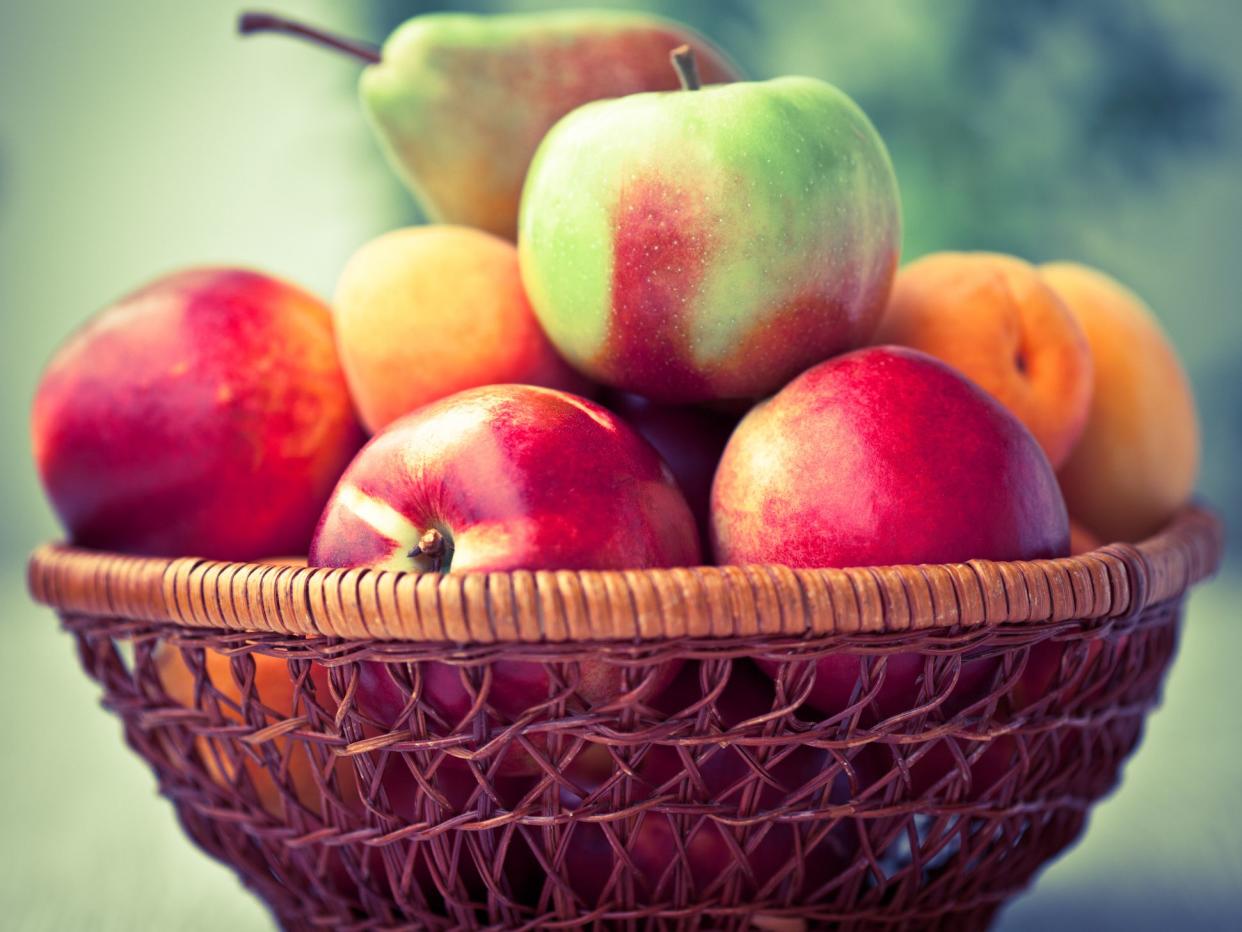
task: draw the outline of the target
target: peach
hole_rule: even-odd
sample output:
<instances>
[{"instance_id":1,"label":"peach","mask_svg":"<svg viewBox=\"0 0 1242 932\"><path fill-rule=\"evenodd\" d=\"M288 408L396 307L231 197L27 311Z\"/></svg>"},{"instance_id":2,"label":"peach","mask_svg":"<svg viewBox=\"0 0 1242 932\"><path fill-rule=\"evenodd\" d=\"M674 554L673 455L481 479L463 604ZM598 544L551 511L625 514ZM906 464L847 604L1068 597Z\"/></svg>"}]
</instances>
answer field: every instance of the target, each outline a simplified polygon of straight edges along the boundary
<instances>
[{"instance_id":1,"label":"peach","mask_svg":"<svg viewBox=\"0 0 1242 932\"><path fill-rule=\"evenodd\" d=\"M1073 316L1030 263L1001 254L944 252L925 256L899 270L894 290L874 342L897 344L919 349L953 366L995 397L1031 431L1055 468L1066 459L1085 426L1091 391L1091 357L1086 338Z\"/></svg>"},{"instance_id":2,"label":"peach","mask_svg":"<svg viewBox=\"0 0 1242 932\"><path fill-rule=\"evenodd\" d=\"M518 383L583 392L588 386L556 353L537 322L520 281L516 249L511 243L477 230L452 226L428 226L391 231L364 245L349 260L338 282L335 301L338 344L348 383L365 426L374 433L401 415L464 389L499 383Z\"/></svg>"},{"instance_id":3,"label":"peach","mask_svg":"<svg viewBox=\"0 0 1242 932\"><path fill-rule=\"evenodd\" d=\"M293 738L283 736L272 739L272 744L287 768L288 782L299 804L322 816L322 796L316 771L321 765L305 744ZM267 655L251 654L254 664L254 696L273 715L288 718L295 715L295 681L287 661ZM210 700L196 701L196 680L179 647L162 640L154 651L154 664L161 687L171 700L186 708L210 708ZM210 649L204 649L205 678L217 693L216 701L222 716L232 722L243 723L242 692L229 655ZM237 779L238 745L228 739L199 736L195 743L201 762L212 780L222 786L233 786ZM263 808L276 819L284 817L284 793L271 772L250 756L239 757ZM326 668L315 664L303 689L302 699L297 700L297 714L307 714L312 688L314 700L330 714L336 711L328 685ZM341 757L334 764L336 782L329 784L348 806L359 802L358 787L351 760ZM264 720L270 725L279 720L269 713Z\"/></svg>"},{"instance_id":4,"label":"peach","mask_svg":"<svg viewBox=\"0 0 1242 932\"><path fill-rule=\"evenodd\" d=\"M1041 276L1059 294L1084 330L1095 360L1094 390L1086 427L1076 448L1058 473L1071 516L1104 541L1139 541L1161 528L1193 493L1199 462L1199 427L1191 387L1179 359L1153 314L1137 295L1103 273L1071 262L1041 266Z\"/></svg>"}]
</instances>

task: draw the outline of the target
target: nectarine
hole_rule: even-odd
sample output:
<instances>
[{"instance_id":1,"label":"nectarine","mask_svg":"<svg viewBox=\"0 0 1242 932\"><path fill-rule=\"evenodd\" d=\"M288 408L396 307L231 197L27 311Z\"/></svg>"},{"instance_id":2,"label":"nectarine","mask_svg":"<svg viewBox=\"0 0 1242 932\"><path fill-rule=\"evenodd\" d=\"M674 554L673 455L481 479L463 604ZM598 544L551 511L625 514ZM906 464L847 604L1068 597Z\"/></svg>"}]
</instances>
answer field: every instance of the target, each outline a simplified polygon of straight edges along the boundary
<instances>
[{"instance_id":1,"label":"nectarine","mask_svg":"<svg viewBox=\"0 0 1242 932\"><path fill-rule=\"evenodd\" d=\"M898 347L874 347L837 357L807 371L745 417L726 446L713 488L712 517L716 555L721 563L778 563L796 567L830 567L1055 557L1069 552L1068 518L1052 469L1031 434L992 397L941 362L921 352ZM871 704L879 719L912 707L925 685L928 656L900 652L886 658L882 683ZM808 703L822 714L834 715L848 707L861 671L860 655L840 652L820 659ZM985 695L994 680L994 659L964 659L954 688L943 698L943 711L950 715ZM770 658L761 664L769 674L777 673L779 662Z\"/></svg>"},{"instance_id":2,"label":"nectarine","mask_svg":"<svg viewBox=\"0 0 1242 932\"><path fill-rule=\"evenodd\" d=\"M32 427L35 461L49 497L76 544L150 555L202 557L241 561L307 551L316 519L338 477L363 440L336 355L330 313L320 300L290 284L250 270L216 268L190 270L160 279L105 310L70 339L48 364L34 400Z\"/></svg>"},{"instance_id":3,"label":"nectarine","mask_svg":"<svg viewBox=\"0 0 1242 932\"><path fill-rule=\"evenodd\" d=\"M697 564L701 553L693 518L665 463L635 431L603 407L569 393L524 385L497 385L460 392L399 419L373 438L348 468L331 499L312 543L309 565L442 572L632 568ZM529 661L499 658L492 663L486 702L492 718L507 722L557 695L547 666ZM481 686L468 686L461 666L425 663L422 698L455 728L470 711ZM622 666L593 659L565 667L574 689L569 704L591 706L618 697L625 686ZM372 707L379 723L398 727L410 693L382 669L374 669L360 684L358 703ZM641 677L648 692L658 689L676 667L671 664L645 671ZM513 763L518 770L533 764L524 753Z\"/></svg>"},{"instance_id":4,"label":"nectarine","mask_svg":"<svg viewBox=\"0 0 1242 932\"><path fill-rule=\"evenodd\" d=\"M721 563L779 563L791 566L829 567L1056 557L1068 553L1068 519L1052 468L1029 432L993 398L946 365L921 352L898 347L874 347L837 357L808 370L742 420L726 447L713 485L712 516L716 555Z\"/></svg>"}]
</instances>

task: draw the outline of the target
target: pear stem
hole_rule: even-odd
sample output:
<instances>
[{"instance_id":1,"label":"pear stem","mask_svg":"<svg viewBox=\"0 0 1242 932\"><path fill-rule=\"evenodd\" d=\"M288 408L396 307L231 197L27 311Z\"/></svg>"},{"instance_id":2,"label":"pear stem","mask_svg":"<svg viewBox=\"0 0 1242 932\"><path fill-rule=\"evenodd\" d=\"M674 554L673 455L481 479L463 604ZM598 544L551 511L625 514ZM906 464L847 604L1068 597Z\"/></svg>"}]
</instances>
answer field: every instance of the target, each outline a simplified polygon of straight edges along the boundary
<instances>
[{"instance_id":1,"label":"pear stem","mask_svg":"<svg viewBox=\"0 0 1242 932\"><path fill-rule=\"evenodd\" d=\"M379 63L381 59L380 51L372 45L343 37L298 22L278 15L261 12L244 12L238 20L238 32L243 35L265 32L275 32L307 39L321 45L353 56L369 64Z\"/></svg>"},{"instance_id":2,"label":"pear stem","mask_svg":"<svg viewBox=\"0 0 1242 932\"><path fill-rule=\"evenodd\" d=\"M684 44L672 50L670 54L670 60L678 75L682 89L688 91L699 90L702 86L694 53L689 45Z\"/></svg>"}]
</instances>

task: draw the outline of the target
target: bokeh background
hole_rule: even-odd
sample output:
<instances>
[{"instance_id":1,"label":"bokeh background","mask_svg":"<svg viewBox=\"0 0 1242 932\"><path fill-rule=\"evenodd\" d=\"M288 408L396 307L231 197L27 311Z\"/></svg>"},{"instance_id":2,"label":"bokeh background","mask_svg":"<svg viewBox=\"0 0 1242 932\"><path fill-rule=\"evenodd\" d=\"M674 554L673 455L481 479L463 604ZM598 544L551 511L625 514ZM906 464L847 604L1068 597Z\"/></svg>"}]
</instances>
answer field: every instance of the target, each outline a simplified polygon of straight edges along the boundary
<instances>
[{"instance_id":1,"label":"bokeh background","mask_svg":"<svg viewBox=\"0 0 1242 932\"><path fill-rule=\"evenodd\" d=\"M354 103L355 64L288 41L235 38L235 2L154 3L144 0L5 2L0 8L0 438L3 449L0 674L4 758L0 773L0 927L18 929L270 930L271 919L228 873L184 840L147 770L123 748L117 723L98 707L96 691L77 670L70 641L24 594L23 562L31 546L57 533L29 462L28 410L41 366L61 339L97 308L161 271L199 262L244 263L282 274L328 296L346 255L374 234L418 219L410 200L389 175ZM837 82L868 110L890 146L904 196L907 259L938 248L999 248L1037 260L1073 258L1101 266L1147 297L1186 359L1200 402L1206 443L1201 491L1242 529L1242 260L1242 4L1215 0L883 0L671 0L629 3L590 2L659 10L691 23L723 45L756 77L800 72ZM1242 926L1242 747L1238 561L1231 559L1221 577L1194 597L1166 699L1114 797L1099 807L1083 840L1001 917L1000 929L1211 929ZM378 41L402 18L429 9L552 9L556 2L271 2L286 12Z\"/></svg>"}]
</instances>

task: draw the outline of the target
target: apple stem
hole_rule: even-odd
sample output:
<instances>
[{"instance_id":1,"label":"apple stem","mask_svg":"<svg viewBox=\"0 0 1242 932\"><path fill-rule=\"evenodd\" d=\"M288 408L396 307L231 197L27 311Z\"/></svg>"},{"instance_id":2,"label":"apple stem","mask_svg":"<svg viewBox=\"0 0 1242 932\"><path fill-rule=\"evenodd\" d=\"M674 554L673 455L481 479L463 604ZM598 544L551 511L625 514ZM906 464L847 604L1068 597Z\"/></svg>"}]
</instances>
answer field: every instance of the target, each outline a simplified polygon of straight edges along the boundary
<instances>
[{"instance_id":1,"label":"apple stem","mask_svg":"<svg viewBox=\"0 0 1242 932\"><path fill-rule=\"evenodd\" d=\"M439 572L445 555L446 543L442 534L437 529L433 528L426 531L421 537L418 544L407 555L412 559L422 556L427 558L430 563L430 572Z\"/></svg>"},{"instance_id":2,"label":"apple stem","mask_svg":"<svg viewBox=\"0 0 1242 932\"><path fill-rule=\"evenodd\" d=\"M694 53L689 44L684 44L672 50L670 54L670 60L678 75L682 89L689 91L699 90L702 86Z\"/></svg>"},{"instance_id":3,"label":"apple stem","mask_svg":"<svg viewBox=\"0 0 1242 932\"><path fill-rule=\"evenodd\" d=\"M261 12L243 12L238 21L238 32L243 35L265 32L275 32L307 39L318 44L349 54L370 64L381 62L381 52L372 45L343 37L298 22L278 15Z\"/></svg>"}]
</instances>

